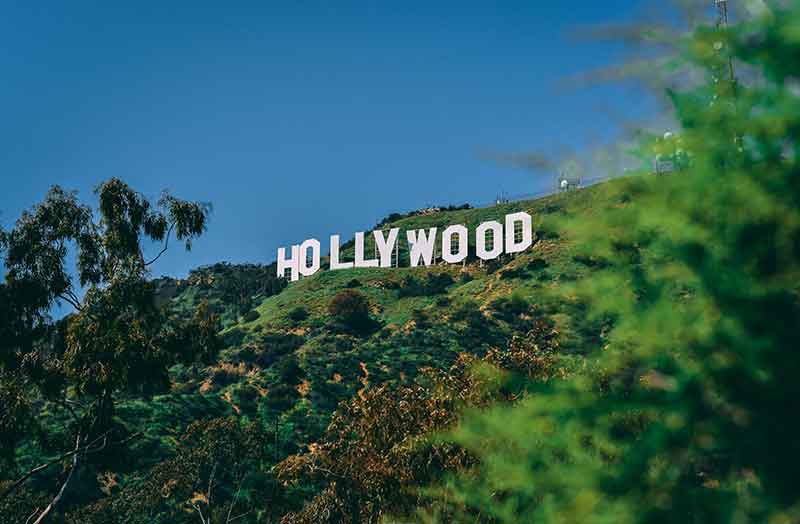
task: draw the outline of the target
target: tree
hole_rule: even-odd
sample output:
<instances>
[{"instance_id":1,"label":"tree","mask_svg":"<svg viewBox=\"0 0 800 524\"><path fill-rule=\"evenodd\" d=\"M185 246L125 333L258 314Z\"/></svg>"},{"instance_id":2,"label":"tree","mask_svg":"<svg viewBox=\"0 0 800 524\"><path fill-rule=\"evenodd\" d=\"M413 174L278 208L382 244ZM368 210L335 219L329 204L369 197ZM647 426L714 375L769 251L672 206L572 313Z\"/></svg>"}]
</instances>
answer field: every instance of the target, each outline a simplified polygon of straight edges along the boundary
<instances>
[{"instance_id":1,"label":"tree","mask_svg":"<svg viewBox=\"0 0 800 524\"><path fill-rule=\"evenodd\" d=\"M232 417L193 421L179 438L175 456L152 467L140 482L131 484L112 496L68 514L67 522L77 524L119 524L131 522L198 522L202 524L229 524L233 522L253 522L258 513L262 495L254 489L259 466L266 456L266 434L255 424L243 424Z\"/></svg>"},{"instance_id":2,"label":"tree","mask_svg":"<svg viewBox=\"0 0 800 524\"><path fill-rule=\"evenodd\" d=\"M97 212L79 202L76 195L54 186L42 202L20 216L13 229L2 235L5 252L6 279L0 290L5 299L0 309L3 318L0 351L4 385L9 386L9 372L38 387L41 394L57 403L71 416L74 447L63 457L71 462L64 483L53 501L30 520L40 523L56 508L82 459L115 443L113 393L122 390L150 393L168 385L167 368L173 363L212 359L219 347L216 341L216 319L201 307L191 326L171 324L155 304L153 287L148 280L148 269L167 249L172 234L188 248L205 229L210 205L181 200L165 193L156 206L114 177L96 188L99 204ZM42 335L53 332L46 314L55 301L67 301L77 312L67 318L51 342ZM67 264L68 245L76 247L78 284L87 288L84 298L80 299ZM158 255L147 261L142 244L147 239L163 243ZM1 501L33 474L29 472L0 493ZM31 471L39 472L62 461L56 460Z\"/></svg>"},{"instance_id":3,"label":"tree","mask_svg":"<svg viewBox=\"0 0 800 524\"><path fill-rule=\"evenodd\" d=\"M800 146L800 100L794 85L800 76L799 6L768 9L730 29L701 27L676 41L680 56L669 59L668 66L705 74L705 81L668 92L681 125L680 136L692 160L680 174L630 177L601 189L614 205L602 214L570 223L562 234L610 264L595 271L570 292L588 301L592 317L611 319L602 343L568 379L549 382L513 405L501 405L466 418L452 434L452 441L475 453L481 466L445 487L444 492L486 515L492 522L591 523L788 523L800 521L800 491L795 474L800 466L800 429L794 401L800 394L800 353L798 275L800 271ZM718 72L730 58L750 66L751 81L743 83L721 79Z\"/></svg>"},{"instance_id":4,"label":"tree","mask_svg":"<svg viewBox=\"0 0 800 524\"><path fill-rule=\"evenodd\" d=\"M391 515L404 522L422 506L451 516L466 510L456 499L439 503L429 495L418 490L419 486L441 479L447 474L474 466L474 455L461 446L437 439L435 434L451 428L464 409L484 407L493 401L512 402L529 383L526 379L546 380L554 373L553 358L558 349L557 332L545 321L538 319L534 328L524 335L514 338L508 346L491 350L481 359L465 354L460 355L448 370L425 368L417 384L406 386L383 385L370 388L340 405L334 414L323 438L310 446L307 453L289 457L276 466L277 478L287 484L315 485L319 488L316 495L299 511L285 515L284 524L322 524L331 523L376 524ZM467 508L467 513L478 523L478 514Z\"/></svg>"},{"instance_id":5,"label":"tree","mask_svg":"<svg viewBox=\"0 0 800 524\"><path fill-rule=\"evenodd\" d=\"M366 295L354 289L344 289L334 296L329 305L328 311L331 317L340 325L356 333L365 333L374 330L376 323L370 316L370 304Z\"/></svg>"}]
</instances>

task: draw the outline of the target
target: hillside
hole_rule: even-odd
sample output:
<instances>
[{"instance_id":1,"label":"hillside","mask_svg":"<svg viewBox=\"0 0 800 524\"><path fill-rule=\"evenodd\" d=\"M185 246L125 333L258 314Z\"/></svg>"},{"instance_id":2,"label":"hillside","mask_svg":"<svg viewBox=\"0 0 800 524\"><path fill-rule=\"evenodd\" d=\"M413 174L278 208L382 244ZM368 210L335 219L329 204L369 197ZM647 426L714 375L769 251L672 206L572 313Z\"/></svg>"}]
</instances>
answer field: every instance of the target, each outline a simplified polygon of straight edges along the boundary
<instances>
[{"instance_id":1,"label":"hillside","mask_svg":"<svg viewBox=\"0 0 800 524\"><path fill-rule=\"evenodd\" d=\"M409 217L385 224L383 228L425 228L460 223L472 227L485 220L502 218L507 212L528 211L534 218L536 246L524 253L483 265L472 255L465 266L441 264L434 267L325 271L282 288L273 278L274 266L236 266L220 264L195 270L185 282L160 281L170 295L169 306L176 314L185 315L206 300L222 318L225 346L216 365L209 368L176 366L172 369L173 391L147 404L139 401L123 404L120 410L136 410L138 420L149 410L148 438L169 447L169 434L157 433L168 418L187 421L197 417L234 413L261 421L266 428L279 427L277 455L281 457L301 449L320 435L337 403L374 384L413 381L421 367L447 367L460 352L481 354L530 329L530 309L552 321L560 334L564 358L597 344L600 328L585 321L579 307L553 301L554 290L569 284L594 268L595 262L575 251L568 236L556 232L574 215L587 216L613 204L608 198L611 184L483 209L463 209ZM348 333L331 324L327 306L337 293L350 287L368 296L378 329L369 335ZM352 243L344 251L344 260L352 258ZM408 254L401 250L401 261Z\"/></svg>"},{"instance_id":2,"label":"hillside","mask_svg":"<svg viewBox=\"0 0 800 524\"><path fill-rule=\"evenodd\" d=\"M324 271L290 284L276 277L276 265L218 263L193 270L185 280L161 277L154 280L156 303L178 325L206 307L217 316L221 349L209 366L198 361L169 367L167 388L153 395L140 391L120 392L115 404L114 418L118 433L132 439L122 453L98 455L98 475L76 479L75 494L95 501L98 493L115 495L86 510L103 523L103 510L118 514L145 509L130 508L124 504L162 504L148 497L148 481L163 489L158 479L183 476L184 453L205 450L205 442L230 434L229 417L252 424L263 443L248 445L245 458L255 449L264 454L255 473L248 468L248 504L262 505L274 519L296 510L319 493L319 486L280 486L272 467L317 446L341 401L370 398L383 385L416 387L425 383L430 369L447 370L463 355L483 356L514 345L512 341L545 324L556 336L558 367L568 369L580 363L582 354L600 346L605 326L587 319L584 306L577 301L564 301L564 290L603 264L578 250L569 235L569 221L603 213L624 196L618 181L532 200L478 209L458 209L407 216L385 221L380 227L404 230L462 224L471 229L484 220L501 219L510 212L525 211L533 216L535 245L526 252L482 264L475 256L472 241L465 264L409 268L405 243L401 243L401 268ZM47 439L31 439L16 450L20 465L32 468L57 452L70 427L69 411L45 400L39 422L50 433ZM367 299L369 320L356 329L329 312L334 298L347 290ZM36 490L52 489L45 477L30 484ZM353 259L352 241L343 248L343 260ZM207 472L191 474L181 482L191 484ZM192 444L197 431L213 431ZM385 400L379 406L393 406L395 401ZM177 471L162 470L178 463Z\"/></svg>"}]
</instances>

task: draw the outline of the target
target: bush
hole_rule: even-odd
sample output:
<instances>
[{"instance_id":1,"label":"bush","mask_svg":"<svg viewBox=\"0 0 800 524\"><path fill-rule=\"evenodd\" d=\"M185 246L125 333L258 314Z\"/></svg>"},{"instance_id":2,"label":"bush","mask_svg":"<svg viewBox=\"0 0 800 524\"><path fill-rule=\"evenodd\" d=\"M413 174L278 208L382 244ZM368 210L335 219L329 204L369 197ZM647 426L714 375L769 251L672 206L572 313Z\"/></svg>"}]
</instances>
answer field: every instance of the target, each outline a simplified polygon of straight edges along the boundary
<instances>
[{"instance_id":1,"label":"bush","mask_svg":"<svg viewBox=\"0 0 800 524\"><path fill-rule=\"evenodd\" d=\"M237 327L229 330L223 337L223 344L227 347L237 346L242 343L246 335L246 331Z\"/></svg>"},{"instance_id":2,"label":"bush","mask_svg":"<svg viewBox=\"0 0 800 524\"><path fill-rule=\"evenodd\" d=\"M547 261L541 258L535 258L525 267L529 271L536 271L544 269L548 267L549 265Z\"/></svg>"},{"instance_id":3,"label":"bush","mask_svg":"<svg viewBox=\"0 0 800 524\"><path fill-rule=\"evenodd\" d=\"M609 266L609 262L602 258L584 255L579 254L574 256L573 259L576 262L585 266L589 268L596 269L601 269L605 268Z\"/></svg>"},{"instance_id":4,"label":"bush","mask_svg":"<svg viewBox=\"0 0 800 524\"><path fill-rule=\"evenodd\" d=\"M437 274L430 274L421 280L409 275L404 278L399 289L398 297L425 296L429 296L443 293L455 282L452 276L448 273L439 273Z\"/></svg>"},{"instance_id":5,"label":"bush","mask_svg":"<svg viewBox=\"0 0 800 524\"><path fill-rule=\"evenodd\" d=\"M246 323L252 322L260 318L260 313L255 310L251 310L249 311L243 315L243 321Z\"/></svg>"},{"instance_id":6,"label":"bush","mask_svg":"<svg viewBox=\"0 0 800 524\"><path fill-rule=\"evenodd\" d=\"M297 306L290 310L288 314L288 318L294 322L301 322L307 319L309 315L308 311L302 306Z\"/></svg>"},{"instance_id":7,"label":"bush","mask_svg":"<svg viewBox=\"0 0 800 524\"><path fill-rule=\"evenodd\" d=\"M441 307L443 308L449 306L451 302L450 298L447 296L441 296L436 298L435 302L434 302L437 307Z\"/></svg>"},{"instance_id":8,"label":"bush","mask_svg":"<svg viewBox=\"0 0 800 524\"><path fill-rule=\"evenodd\" d=\"M417 279L410 275L403 278L398 290L398 297L404 297L421 296L425 294L424 288L421 282Z\"/></svg>"},{"instance_id":9,"label":"bush","mask_svg":"<svg viewBox=\"0 0 800 524\"><path fill-rule=\"evenodd\" d=\"M415 323L417 329L426 329L430 326L429 315L426 311L418 309L412 310L412 319Z\"/></svg>"},{"instance_id":10,"label":"bush","mask_svg":"<svg viewBox=\"0 0 800 524\"><path fill-rule=\"evenodd\" d=\"M278 384L268 389L266 400L266 405L271 409L277 411L285 411L292 407L296 399L298 399L300 395L293 386L285 384Z\"/></svg>"},{"instance_id":11,"label":"bush","mask_svg":"<svg viewBox=\"0 0 800 524\"><path fill-rule=\"evenodd\" d=\"M562 286L563 303L586 302L588 319L611 319L583 362L563 378L535 385L537 391L514 404L472 411L453 434L452 443L475 452L477 467L439 487L444 502L461 501L463 516L447 522L474 522L477 514L496 524L585 522L666 523L800 523L800 490L796 479L800 463L800 423L795 402L800 395L800 339L796 325L800 312L797 284L800 271L800 151L796 138L800 129L797 83L800 73L799 2L759 2L761 8L730 27L700 26L694 31L648 28L638 41L666 42L652 34L670 35L669 46L682 54L653 60L675 73L666 80L679 129L670 137L644 140L642 176L632 176L608 187L610 197L629 201L570 223L570 241L612 264L603 272L588 272L576 286ZM679 147L691 155L691 164L666 175L651 175L654 156ZM748 64L740 82L731 78L731 64ZM587 258L575 261L594 268L601 260ZM654 68L648 67L648 77L661 76ZM527 349L541 349L538 339Z\"/></svg>"},{"instance_id":12,"label":"bush","mask_svg":"<svg viewBox=\"0 0 800 524\"><path fill-rule=\"evenodd\" d=\"M518 320L520 316L529 313L531 309L531 304L521 296L517 295L513 295L510 297L501 297L491 302L490 307L494 317L507 322L512 323Z\"/></svg>"},{"instance_id":13,"label":"bush","mask_svg":"<svg viewBox=\"0 0 800 524\"><path fill-rule=\"evenodd\" d=\"M520 279L529 278L529 276L524 268L509 268L511 269L506 269L500 272L499 275L500 279L506 280L509 279Z\"/></svg>"},{"instance_id":14,"label":"bush","mask_svg":"<svg viewBox=\"0 0 800 524\"><path fill-rule=\"evenodd\" d=\"M235 403L239 405L239 407L247 410L251 410L256 406L260 396L258 390L253 386L249 384L242 384L233 388L233 398Z\"/></svg>"},{"instance_id":15,"label":"bush","mask_svg":"<svg viewBox=\"0 0 800 524\"><path fill-rule=\"evenodd\" d=\"M447 288L455 283L452 276L448 273L440 273L436 274L432 274L428 275L426 283L427 293L429 295L437 294L446 292Z\"/></svg>"},{"instance_id":16,"label":"bush","mask_svg":"<svg viewBox=\"0 0 800 524\"><path fill-rule=\"evenodd\" d=\"M332 300L328 309L330 315L344 322L348 322L361 319L369 316L370 310L370 306L368 298L363 293L353 290L347 289L338 293Z\"/></svg>"},{"instance_id":17,"label":"bush","mask_svg":"<svg viewBox=\"0 0 800 524\"><path fill-rule=\"evenodd\" d=\"M282 359L278 366L278 372L282 383L292 385L296 385L300 383L302 378L305 376L305 372L300 365L297 359L293 354Z\"/></svg>"},{"instance_id":18,"label":"bush","mask_svg":"<svg viewBox=\"0 0 800 524\"><path fill-rule=\"evenodd\" d=\"M338 293L334 298L329 305L328 311L335 325L342 327L349 331L362 334L373 331L376 326L376 322L370 317L370 304L367 296L361 292L351 289L346 289Z\"/></svg>"},{"instance_id":19,"label":"bush","mask_svg":"<svg viewBox=\"0 0 800 524\"><path fill-rule=\"evenodd\" d=\"M345 285L346 288L357 288L362 286L362 284L359 280L354 278L347 282Z\"/></svg>"},{"instance_id":20,"label":"bush","mask_svg":"<svg viewBox=\"0 0 800 524\"><path fill-rule=\"evenodd\" d=\"M274 333L270 332L262 335L258 341L258 352L255 358L255 362L263 368L267 368L274 364L281 357L293 352L303 345L305 341L304 337L293 334Z\"/></svg>"}]
</instances>

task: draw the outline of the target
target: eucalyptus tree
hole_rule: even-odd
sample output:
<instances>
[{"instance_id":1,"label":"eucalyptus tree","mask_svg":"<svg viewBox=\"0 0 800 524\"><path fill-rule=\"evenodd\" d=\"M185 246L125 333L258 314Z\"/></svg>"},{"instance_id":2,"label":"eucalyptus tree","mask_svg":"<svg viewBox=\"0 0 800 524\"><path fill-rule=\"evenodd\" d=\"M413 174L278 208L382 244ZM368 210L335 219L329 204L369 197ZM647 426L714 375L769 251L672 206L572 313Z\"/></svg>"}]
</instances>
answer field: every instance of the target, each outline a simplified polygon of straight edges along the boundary
<instances>
[{"instance_id":1,"label":"eucalyptus tree","mask_svg":"<svg viewBox=\"0 0 800 524\"><path fill-rule=\"evenodd\" d=\"M110 446L118 436L113 421L115 395L122 391L147 395L168 386L168 368L176 362L211 361L219 348L216 319L205 307L200 307L191 321L168 321L166 313L155 304L153 287L149 280L149 267L167 251L172 236L188 250L206 228L211 205L183 200L166 193L154 204L116 177L96 186L97 210L79 201L76 194L54 185L42 201L23 213L12 229L2 234L6 270L5 281L0 287L0 394L15 400L0 420L0 436L4 449L13 453L15 441L28 438L23 429L37 414L27 398L35 391L64 409L72 417L72 447L61 456L0 487L0 500L4 499L33 475L67 459L71 461L65 481L51 503L35 517L40 523L58 503L82 458ZM76 311L58 324L51 323L47 313L58 301L70 304ZM148 260L143 247L149 241L160 243L158 254ZM70 247L75 251L75 267L70 267Z\"/></svg>"}]
</instances>

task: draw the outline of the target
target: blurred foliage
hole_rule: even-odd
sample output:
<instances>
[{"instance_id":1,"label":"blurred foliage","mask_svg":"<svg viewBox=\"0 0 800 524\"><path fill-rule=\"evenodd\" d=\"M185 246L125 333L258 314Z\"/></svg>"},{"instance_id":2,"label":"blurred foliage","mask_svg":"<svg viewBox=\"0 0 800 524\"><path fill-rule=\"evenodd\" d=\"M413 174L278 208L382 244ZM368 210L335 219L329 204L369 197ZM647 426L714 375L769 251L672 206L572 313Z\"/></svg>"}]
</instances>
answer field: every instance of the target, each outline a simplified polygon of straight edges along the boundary
<instances>
[{"instance_id":1,"label":"blurred foliage","mask_svg":"<svg viewBox=\"0 0 800 524\"><path fill-rule=\"evenodd\" d=\"M800 461L800 442L796 403L800 390L798 278L800 274L800 176L797 138L800 134L800 30L800 7L770 10L730 28L700 27L677 43L684 66L704 73L704 81L668 92L680 123L679 140L691 161L669 175L632 177L613 187L620 203L597 217L574 217L562 230L602 264L563 295L566 302L587 301L589 316L607 322L600 343L566 379L549 382L516 403L468 415L451 434L452 441L473 453L481 464L467 475L456 475L439 487L442 500L458 500L475 512L460 522L536 523L792 523L800 521L800 492L796 477ZM730 80L729 59L751 71L747 83ZM642 145L659 155L663 142Z\"/></svg>"}]
</instances>

